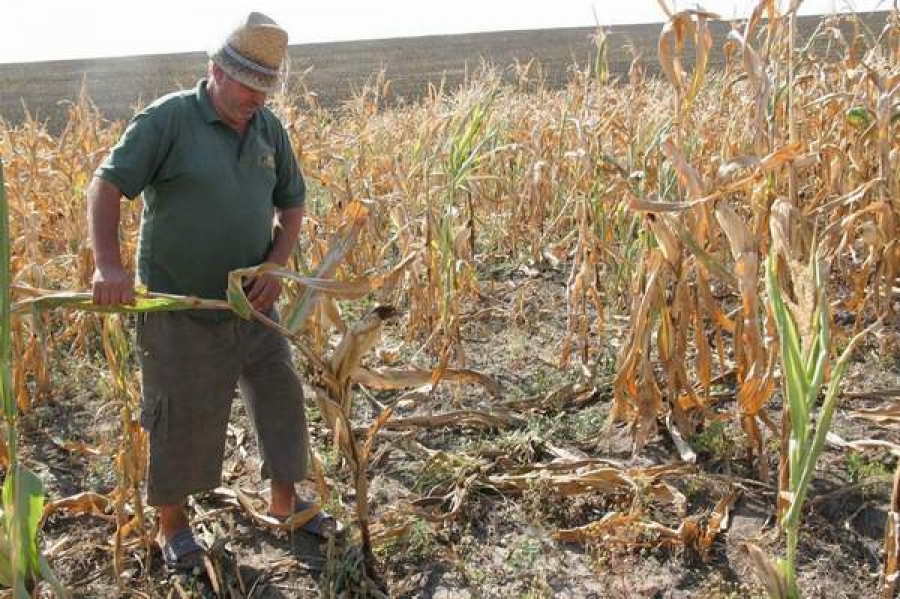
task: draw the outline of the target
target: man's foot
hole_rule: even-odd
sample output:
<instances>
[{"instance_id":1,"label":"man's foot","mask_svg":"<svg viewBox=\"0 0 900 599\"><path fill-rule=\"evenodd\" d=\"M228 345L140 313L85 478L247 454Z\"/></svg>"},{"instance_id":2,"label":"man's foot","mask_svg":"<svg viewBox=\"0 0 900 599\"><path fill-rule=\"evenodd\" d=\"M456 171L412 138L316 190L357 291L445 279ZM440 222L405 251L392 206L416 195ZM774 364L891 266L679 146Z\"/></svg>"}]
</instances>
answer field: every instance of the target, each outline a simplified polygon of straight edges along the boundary
<instances>
[{"instance_id":1,"label":"man's foot","mask_svg":"<svg viewBox=\"0 0 900 599\"><path fill-rule=\"evenodd\" d=\"M205 550L196 540L190 528L185 528L166 539L160 539L160 546L165 564L170 571L177 572L195 571L203 568L203 558L205 554Z\"/></svg>"},{"instance_id":2,"label":"man's foot","mask_svg":"<svg viewBox=\"0 0 900 599\"><path fill-rule=\"evenodd\" d=\"M158 517L160 545L170 540L176 534L191 527L182 502L177 504L163 505L156 506Z\"/></svg>"},{"instance_id":3,"label":"man's foot","mask_svg":"<svg viewBox=\"0 0 900 599\"><path fill-rule=\"evenodd\" d=\"M168 568L173 571L189 571L203 566L203 557L206 551L196 540L192 532L188 518L182 503L157 506L159 522L159 535L157 540Z\"/></svg>"},{"instance_id":4,"label":"man's foot","mask_svg":"<svg viewBox=\"0 0 900 599\"><path fill-rule=\"evenodd\" d=\"M343 531L343 526L334 517L320 509L316 503L295 498L293 514L278 514L270 511L269 515L283 522L287 522L292 518L297 517L299 522L295 530L300 530L324 540L334 538ZM313 512L309 514L304 518L300 516L305 512Z\"/></svg>"},{"instance_id":5,"label":"man's foot","mask_svg":"<svg viewBox=\"0 0 900 599\"><path fill-rule=\"evenodd\" d=\"M338 535L343 530L343 526L332 516L321 510L316 503L300 499L297 495L294 482L271 480L271 498L268 514L284 523L288 523L292 517L296 519L296 527L290 530L301 530L322 539L329 539Z\"/></svg>"},{"instance_id":6,"label":"man's foot","mask_svg":"<svg viewBox=\"0 0 900 599\"><path fill-rule=\"evenodd\" d=\"M296 493L294 482L274 480L270 481L270 497L269 512L273 517L282 518L286 518L295 512L295 507L298 500Z\"/></svg>"}]
</instances>

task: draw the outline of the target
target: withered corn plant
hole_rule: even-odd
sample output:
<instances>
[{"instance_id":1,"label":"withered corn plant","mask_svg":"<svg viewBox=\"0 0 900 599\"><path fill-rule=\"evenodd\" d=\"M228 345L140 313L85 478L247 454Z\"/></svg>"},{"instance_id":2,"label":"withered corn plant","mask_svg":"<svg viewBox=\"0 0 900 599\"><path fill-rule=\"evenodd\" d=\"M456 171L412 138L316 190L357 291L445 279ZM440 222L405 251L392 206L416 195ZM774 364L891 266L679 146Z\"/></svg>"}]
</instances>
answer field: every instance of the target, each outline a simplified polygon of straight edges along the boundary
<instances>
[{"instance_id":1,"label":"withered corn plant","mask_svg":"<svg viewBox=\"0 0 900 599\"><path fill-rule=\"evenodd\" d=\"M410 260L406 258L385 274L349 281L304 277L291 270L268 265L231 272L226 301L204 300L160 294L140 293L134 306L98 307L91 304L89 294L65 292L36 297L16 305L19 311L59 307L104 312L140 312L187 309L231 309L243 318L256 318L287 336L302 355L310 381L316 391L316 402L352 475L356 499L356 511L366 576L370 583L365 592L378 595L368 512L368 476L366 470L377 431L392 415L388 408L371 424L364 439L358 439L353 429L352 387L362 379L369 386L399 389L435 380L435 372L410 370L395 372L373 372L362 365L363 356L379 341L382 322L396 314L388 305L377 308L351 327L346 327L334 313L328 317L343 336L328 358L314 351L301 333L317 302L326 298L358 299L372 292L392 288ZM120 554L125 530L134 531L147 543L140 500L137 490L146 463L146 451L143 433L134 423L132 413L137 392L129 385L127 345L116 316L109 316L105 321L103 343L117 394L122 403L123 445L117 459L119 486L113 498L117 516L116 553L115 567L120 568ZM242 280L263 273L283 277L301 288L284 327L252 309L244 294ZM327 275L348 256L356 243L355 238L368 213L362 203L356 202L345 209L345 221L332 240L317 274ZM237 497L258 519L275 528L294 530L316 514L317 507L294 516L284 523L274 522L252 510L241 492ZM446 368L441 377L479 380L473 373ZM132 502L134 514L126 518L125 502Z\"/></svg>"},{"instance_id":2,"label":"withered corn plant","mask_svg":"<svg viewBox=\"0 0 900 599\"><path fill-rule=\"evenodd\" d=\"M631 422L636 449L640 449L663 418L684 459L692 459L691 449L678 441L706 419L711 382L733 376L736 380L737 418L746 434L748 457L756 461L761 477L767 477L764 436L780 434L766 407L775 390L776 353L763 340L774 334L773 323L765 319L760 297L763 279L760 265L770 249L769 223L773 209L780 201L820 228L821 250L827 267L853 272L851 284L838 300L851 312L871 307L880 315L886 314L890 283L896 277L895 204L886 200L895 182L898 129L888 122L896 112L897 73L887 58L896 54L896 25L893 17L872 45L848 44L844 55L822 49L827 37L819 32L805 45L795 45L793 21L798 1L782 16L775 1L760 0L742 30L732 29L725 45L725 75L703 76L710 44L708 21L715 16L694 10L673 14L660 35L658 59L672 91L668 122L659 127L653 143L643 148L643 163L629 174L628 207L642 216L645 242L633 280L629 328L614 384L613 417ZM688 41L694 48L693 71L688 71L683 53ZM825 22L830 35L841 35L837 22Z\"/></svg>"},{"instance_id":3,"label":"withered corn plant","mask_svg":"<svg viewBox=\"0 0 900 599\"><path fill-rule=\"evenodd\" d=\"M900 579L900 465L899 463L894 475L891 499L891 504L888 513L885 528L884 550L885 558L879 585L879 591L881 599L889 599L895 596L898 579Z\"/></svg>"},{"instance_id":4,"label":"withered corn plant","mask_svg":"<svg viewBox=\"0 0 900 599\"><path fill-rule=\"evenodd\" d=\"M358 227L352 224L367 220L368 212L361 202L355 202L347 207L344 214L345 221L331 241L327 259L321 263L315 277L305 277L287 269L265 266L231 272L229 283L229 303L241 316L257 318L285 335L302 356L308 378L316 393L314 399L352 476L356 500L356 518L361 539L364 573L370 580L360 592L377 594L377 580L370 528L368 481L367 467L374 448L376 433L391 419L392 409L385 409L368 425L366 434L360 439L354 431L353 387L360 382L372 387L386 389L401 389L436 381L436 372L413 370L385 372L374 371L364 366L363 359L379 342L383 323L398 314L392 306L382 305L371 310L351 327L341 321L331 322L342 336L328 356L312 349L302 334L306 318L316 310L316 303L326 299L356 299L376 291L391 290L411 260L405 258L384 274L348 281L323 278L354 249ZM283 326L252 310L244 295L241 281L262 272L281 277L296 284L302 289L289 311L292 316ZM473 373L446 368L437 378L471 380L481 380ZM316 513L311 511L294 517L282 526L291 529L301 526Z\"/></svg>"},{"instance_id":5,"label":"withered corn plant","mask_svg":"<svg viewBox=\"0 0 900 599\"><path fill-rule=\"evenodd\" d=\"M659 38L658 56L664 74L674 90L671 121L659 128L649 152L656 154L654 168L659 191L645 185L630 191L647 197L641 198L632 195L631 208L646 213L647 243L634 278L630 325L624 350L620 355L614 387L614 401L611 418L631 421L636 453L654 435L659 417L668 415L667 424L673 438L679 440L693 432L696 419L690 412L705 408L706 401L695 392L689 371L688 346L692 341L696 350L696 369L701 387L708 393L712 377L712 356L705 334L708 317L718 327L723 319L714 317L723 310L714 305L708 292L711 260L706 253L712 231L712 211L705 198L708 194L707 185L680 146L686 145L687 122L693 118L699 94L704 81L712 41L708 25L710 14L696 11L684 11L671 15ZM687 41L692 41L695 49L694 70L690 75L683 66L682 55ZM685 460L696 459L692 451L684 443L676 442ZM733 285L736 279L730 276L721 282ZM641 176L652 180L649 168ZM724 273L725 269L718 267L712 274Z\"/></svg>"},{"instance_id":6,"label":"withered corn plant","mask_svg":"<svg viewBox=\"0 0 900 599\"><path fill-rule=\"evenodd\" d=\"M140 487L144 479L148 457L147 437L137 418L140 393L135 387L131 359L132 352L119 315L108 315L103 322L102 345L112 381L114 401L120 405L121 441L115 459L116 465L117 487L111 495L116 521L116 532L114 538L113 566L118 580L122 585L123 552L131 532L136 534L138 542L143 544L147 561L144 569L148 570L151 540L146 521Z\"/></svg>"}]
</instances>

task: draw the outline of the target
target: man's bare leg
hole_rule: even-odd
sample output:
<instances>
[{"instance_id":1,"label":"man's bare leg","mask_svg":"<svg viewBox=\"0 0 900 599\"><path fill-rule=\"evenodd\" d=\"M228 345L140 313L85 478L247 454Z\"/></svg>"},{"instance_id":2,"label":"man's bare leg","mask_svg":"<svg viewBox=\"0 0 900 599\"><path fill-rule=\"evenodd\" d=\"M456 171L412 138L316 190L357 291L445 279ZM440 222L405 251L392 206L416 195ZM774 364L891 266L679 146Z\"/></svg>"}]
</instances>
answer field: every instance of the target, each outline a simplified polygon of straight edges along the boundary
<instances>
[{"instance_id":1,"label":"man's bare leg","mask_svg":"<svg viewBox=\"0 0 900 599\"><path fill-rule=\"evenodd\" d=\"M271 480L271 490L269 512L273 517L284 518L290 516L293 512L296 500L295 487L294 482Z\"/></svg>"},{"instance_id":2,"label":"man's bare leg","mask_svg":"<svg viewBox=\"0 0 900 599\"><path fill-rule=\"evenodd\" d=\"M187 517L183 503L157 506L159 518L159 531L161 539L164 543L169 541L176 533L189 527L190 526Z\"/></svg>"},{"instance_id":3,"label":"man's bare leg","mask_svg":"<svg viewBox=\"0 0 900 599\"><path fill-rule=\"evenodd\" d=\"M271 480L271 499L269 509L269 515L282 519L289 517L293 514L298 502L305 507L309 502L302 501L297 497L294 482L289 482ZM313 517L303 528L306 531L324 538L334 537L342 528L336 520L325 512L319 511Z\"/></svg>"}]
</instances>

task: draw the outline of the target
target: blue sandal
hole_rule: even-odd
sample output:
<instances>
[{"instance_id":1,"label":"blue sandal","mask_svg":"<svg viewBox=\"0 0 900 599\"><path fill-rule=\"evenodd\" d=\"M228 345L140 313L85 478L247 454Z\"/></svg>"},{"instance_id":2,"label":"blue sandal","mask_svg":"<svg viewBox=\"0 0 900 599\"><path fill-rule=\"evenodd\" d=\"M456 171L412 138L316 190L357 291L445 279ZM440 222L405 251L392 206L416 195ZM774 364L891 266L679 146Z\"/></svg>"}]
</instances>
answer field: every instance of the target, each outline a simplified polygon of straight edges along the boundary
<instances>
[{"instance_id":1,"label":"blue sandal","mask_svg":"<svg viewBox=\"0 0 900 599\"><path fill-rule=\"evenodd\" d=\"M167 542L161 544L162 555L167 568L172 571L184 572L203 568L203 558L205 554L205 550L196 540L190 528L186 528L174 534Z\"/></svg>"}]
</instances>

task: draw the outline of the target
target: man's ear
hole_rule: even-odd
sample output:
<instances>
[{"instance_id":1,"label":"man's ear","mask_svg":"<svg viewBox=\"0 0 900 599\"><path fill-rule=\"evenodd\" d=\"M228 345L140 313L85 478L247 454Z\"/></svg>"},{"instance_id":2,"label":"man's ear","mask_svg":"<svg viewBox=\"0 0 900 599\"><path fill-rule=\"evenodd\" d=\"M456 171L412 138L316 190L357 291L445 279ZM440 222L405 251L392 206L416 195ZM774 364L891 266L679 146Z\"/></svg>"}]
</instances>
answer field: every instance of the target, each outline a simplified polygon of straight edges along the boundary
<instances>
[{"instance_id":1,"label":"man's ear","mask_svg":"<svg viewBox=\"0 0 900 599\"><path fill-rule=\"evenodd\" d=\"M210 61L209 66L208 72L210 79L214 80L217 84L221 84L224 77L224 71L214 62Z\"/></svg>"}]
</instances>

